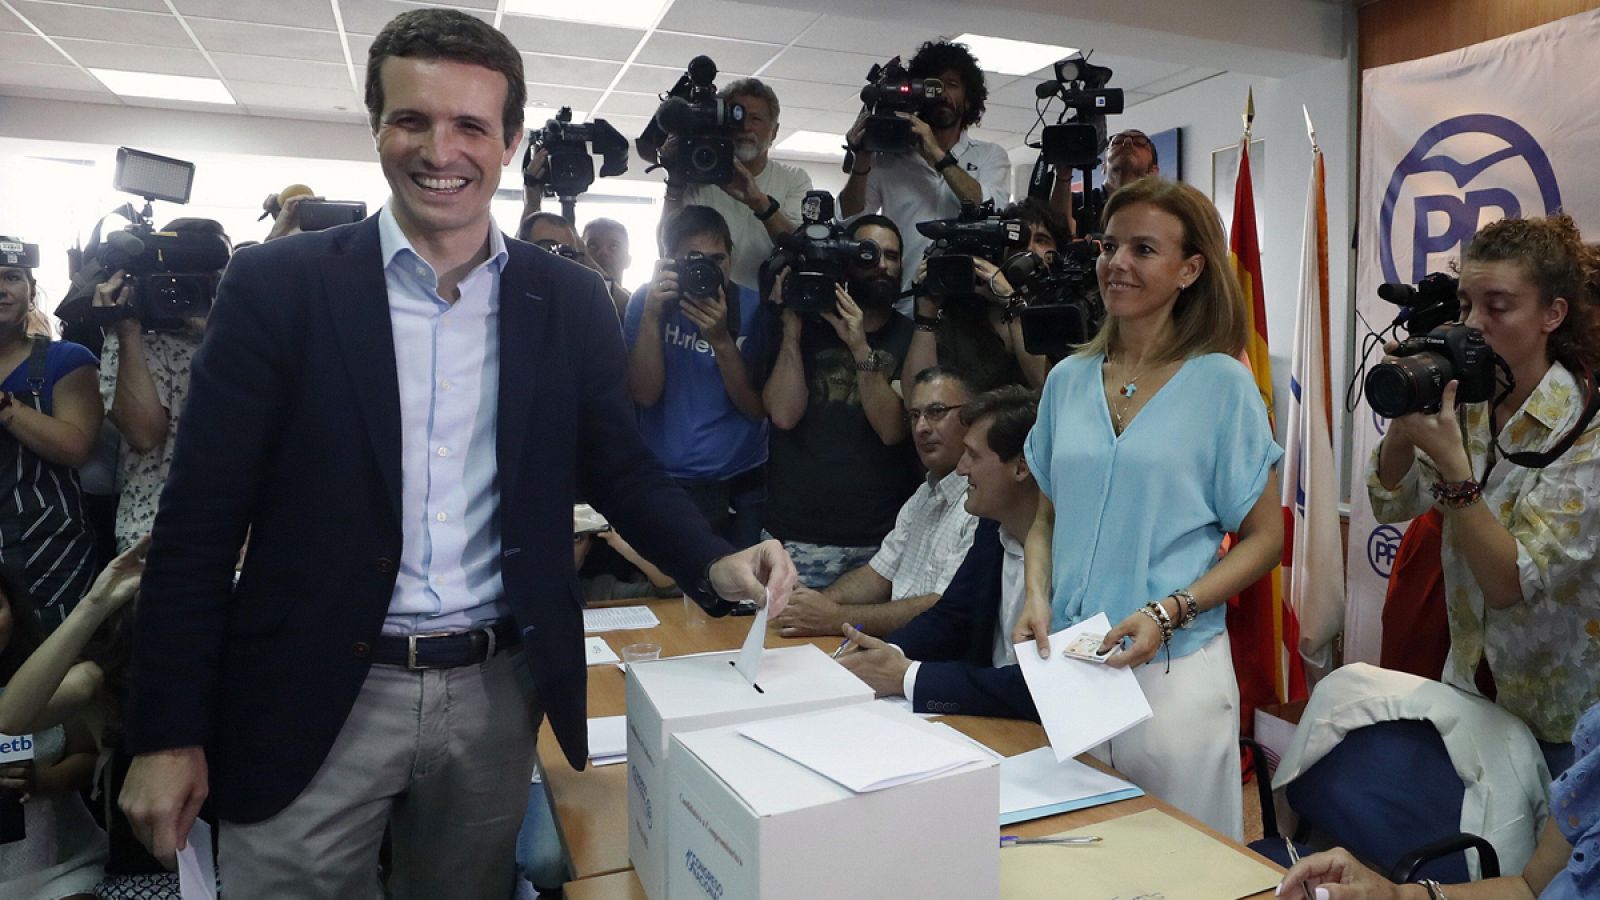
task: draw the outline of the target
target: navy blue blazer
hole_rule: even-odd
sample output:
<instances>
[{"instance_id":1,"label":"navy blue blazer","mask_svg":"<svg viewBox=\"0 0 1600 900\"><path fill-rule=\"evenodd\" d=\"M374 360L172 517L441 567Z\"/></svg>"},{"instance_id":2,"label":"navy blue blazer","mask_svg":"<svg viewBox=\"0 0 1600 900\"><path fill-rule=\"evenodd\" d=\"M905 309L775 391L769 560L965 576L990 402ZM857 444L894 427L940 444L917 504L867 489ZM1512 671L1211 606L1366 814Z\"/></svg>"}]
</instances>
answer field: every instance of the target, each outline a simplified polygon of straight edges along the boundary
<instances>
[{"instance_id":1,"label":"navy blue blazer","mask_svg":"<svg viewBox=\"0 0 1600 900\"><path fill-rule=\"evenodd\" d=\"M325 758L365 679L393 590L401 547L401 419L395 356L376 216L361 223L248 248L229 263L192 369L190 394L157 517L137 618L125 748L133 753L193 745L207 746L216 813L229 821L256 822L278 812L303 790ZM710 562L733 549L715 536L640 439L626 385L625 351L613 307L599 276L576 264L510 238L501 281L497 451L503 582L542 706L571 765L586 764L586 677L579 591L572 557L572 504L579 491L642 552L684 585L699 585ZM236 587L232 570L248 531L250 548Z\"/></svg>"},{"instance_id":2,"label":"navy blue blazer","mask_svg":"<svg viewBox=\"0 0 1600 900\"><path fill-rule=\"evenodd\" d=\"M979 521L970 549L938 602L885 640L899 647L910 659L920 661L912 700L914 709L918 713L973 715L1038 720L1039 716L1019 666L993 667L995 630L999 614L1004 554L997 521L985 519Z\"/></svg>"}]
</instances>

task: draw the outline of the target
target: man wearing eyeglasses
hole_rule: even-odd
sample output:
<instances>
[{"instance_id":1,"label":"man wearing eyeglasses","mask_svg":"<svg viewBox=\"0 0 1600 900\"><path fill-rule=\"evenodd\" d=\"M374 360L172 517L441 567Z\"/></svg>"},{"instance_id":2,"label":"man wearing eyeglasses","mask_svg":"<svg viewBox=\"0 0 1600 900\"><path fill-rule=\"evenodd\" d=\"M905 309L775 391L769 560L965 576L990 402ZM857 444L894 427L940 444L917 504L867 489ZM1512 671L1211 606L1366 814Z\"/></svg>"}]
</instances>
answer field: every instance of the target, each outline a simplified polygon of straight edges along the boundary
<instances>
[{"instance_id":1,"label":"man wearing eyeglasses","mask_svg":"<svg viewBox=\"0 0 1600 900\"><path fill-rule=\"evenodd\" d=\"M907 395L906 418L918 456L927 471L924 483L900 509L894 527L868 563L850 571L821 591L799 586L776 621L783 637L837 635L844 624L851 623L868 634L885 635L909 622L938 601L970 546L978 520L963 506L968 490L968 478L956 471L967 429L959 414L973 395L967 377L954 370L931 366L920 371Z\"/></svg>"},{"instance_id":2,"label":"man wearing eyeglasses","mask_svg":"<svg viewBox=\"0 0 1600 900\"><path fill-rule=\"evenodd\" d=\"M1089 191L1088 200L1092 200L1093 217L1097 219L1099 210L1103 208L1107 198L1123 185L1147 176L1160 176L1158 154L1155 145L1145 133L1136 129L1127 129L1112 136L1106 146L1102 168L1103 184ZM1052 205L1066 215L1073 234L1079 234L1078 221L1083 215L1087 201L1084 195L1074 195L1071 189L1072 169L1059 169L1057 175L1057 182L1051 198ZM1086 221L1084 226L1093 231L1099 227L1098 221Z\"/></svg>"}]
</instances>

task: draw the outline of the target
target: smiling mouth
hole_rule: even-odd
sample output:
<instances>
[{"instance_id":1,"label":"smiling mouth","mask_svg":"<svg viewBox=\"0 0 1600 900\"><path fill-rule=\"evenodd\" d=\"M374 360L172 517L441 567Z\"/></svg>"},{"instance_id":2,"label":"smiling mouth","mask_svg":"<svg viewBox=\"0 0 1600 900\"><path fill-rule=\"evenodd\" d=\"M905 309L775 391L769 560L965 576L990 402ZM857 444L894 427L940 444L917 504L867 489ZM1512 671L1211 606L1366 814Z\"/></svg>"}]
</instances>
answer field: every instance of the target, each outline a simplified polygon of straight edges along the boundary
<instances>
[{"instance_id":1,"label":"smiling mouth","mask_svg":"<svg viewBox=\"0 0 1600 900\"><path fill-rule=\"evenodd\" d=\"M1123 281L1110 281L1106 283L1108 289L1114 289L1133 290L1138 288L1137 285Z\"/></svg>"},{"instance_id":2,"label":"smiling mouth","mask_svg":"<svg viewBox=\"0 0 1600 900\"><path fill-rule=\"evenodd\" d=\"M440 194L453 194L458 193L465 188L468 183L468 179L457 177L441 177L413 174L410 179L418 186L429 193Z\"/></svg>"}]
</instances>

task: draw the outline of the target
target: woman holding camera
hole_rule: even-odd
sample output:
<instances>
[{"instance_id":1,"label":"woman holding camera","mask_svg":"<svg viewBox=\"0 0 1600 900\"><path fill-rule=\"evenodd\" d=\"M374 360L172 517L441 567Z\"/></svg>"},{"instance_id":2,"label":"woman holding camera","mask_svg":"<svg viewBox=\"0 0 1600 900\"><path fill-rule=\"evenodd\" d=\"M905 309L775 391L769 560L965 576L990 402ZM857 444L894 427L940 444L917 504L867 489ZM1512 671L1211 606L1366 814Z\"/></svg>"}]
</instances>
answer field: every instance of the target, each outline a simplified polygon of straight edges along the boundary
<instances>
[{"instance_id":1,"label":"woman holding camera","mask_svg":"<svg viewBox=\"0 0 1600 900\"><path fill-rule=\"evenodd\" d=\"M69 342L52 342L47 335L29 332L30 314L35 310L38 292L31 265L38 260L0 256L17 264L0 266L0 373L0 457L0 562L21 569L41 622L48 631L60 623L89 586L94 574L94 540L87 527L75 468L83 464L91 454L104 412L98 393L96 359L85 347ZM0 243L21 244L18 240L0 239Z\"/></svg>"},{"instance_id":2,"label":"woman holding camera","mask_svg":"<svg viewBox=\"0 0 1600 900\"><path fill-rule=\"evenodd\" d=\"M1283 538L1275 465L1283 452L1274 442L1265 406L1249 372L1236 358L1246 341L1248 310L1230 264L1216 208L1192 186L1150 178L1125 186L1114 194L1105 208L1105 238L1096 273L1108 320L1094 339L1054 367L1046 383L1025 456L1044 496L1025 546L1026 602L1012 639L1036 638L1041 656L1050 652L1049 633L1104 613L1111 627L1099 647L1111 666L1132 668L1152 708L1154 717L1091 751L1139 784L1226 835L1240 840L1243 830L1239 772L1239 700L1222 605L1278 562ZM1218 550L1229 531L1239 539L1219 561Z\"/></svg>"},{"instance_id":3,"label":"woman holding camera","mask_svg":"<svg viewBox=\"0 0 1600 900\"><path fill-rule=\"evenodd\" d=\"M1404 522L1435 506L1443 516L1442 560L1452 644L1442 680L1464 690L1484 694L1527 723L1544 750L1553 776L1573 762L1572 735L1580 714L1600 698L1600 508L1595 498L1600 479L1600 421L1583 416L1595 388L1593 368L1600 353L1600 315L1595 252L1585 246L1570 216L1545 218L1508 219L1488 225L1473 238L1464 255L1458 292L1464 325L1476 329L1509 369L1513 384L1488 402L1456 404L1457 382L1445 385L1438 413L1417 412L1395 418L1375 453L1367 485L1375 517L1381 522Z\"/></svg>"}]
</instances>

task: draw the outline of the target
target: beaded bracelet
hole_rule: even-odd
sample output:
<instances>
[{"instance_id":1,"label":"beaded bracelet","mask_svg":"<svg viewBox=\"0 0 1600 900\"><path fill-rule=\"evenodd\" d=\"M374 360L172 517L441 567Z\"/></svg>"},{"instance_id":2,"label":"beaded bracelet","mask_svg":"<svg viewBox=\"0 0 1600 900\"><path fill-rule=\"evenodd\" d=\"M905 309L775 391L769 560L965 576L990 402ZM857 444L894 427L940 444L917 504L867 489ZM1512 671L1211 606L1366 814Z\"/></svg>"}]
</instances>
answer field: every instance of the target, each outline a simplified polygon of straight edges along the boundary
<instances>
[{"instance_id":1,"label":"beaded bracelet","mask_svg":"<svg viewBox=\"0 0 1600 900\"><path fill-rule=\"evenodd\" d=\"M1173 633L1173 623L1170 616L1159 602L1152 601L1140 608L1139 612L1145 615L1155 622L1160 630L1162 646L1166 653L1167 673L1170 673L1171 656L1170 643Z\"/></svg>"},{"instance_id":2,"label":"beaded bracelet","mask_svg":"<svg viewBox=\"0 0 1600 900\"><path fill-rule=\"evenodd\" d=\"M1479 502L1482 496L1482 488L1478 481L1470 479L1458 482L1435 482L1430 488L1431 495L1442 505L1448 508L1458 510L1469 507Z\"/></svg>"},{"instance_id":3,"label":"beaded bracelet","mask_svg":"<svg viewBox=\"0 0 1600 900\"><path fill-rule=\"evenodd\" d=\"M1180 614L1180 618L1177 624L1178 629L1189 629L1199 614L1198 601L1191 592L1186 589L1178 589L1169 595L1178 601L1178 607Z\"/></svg>"}]
</instances>

